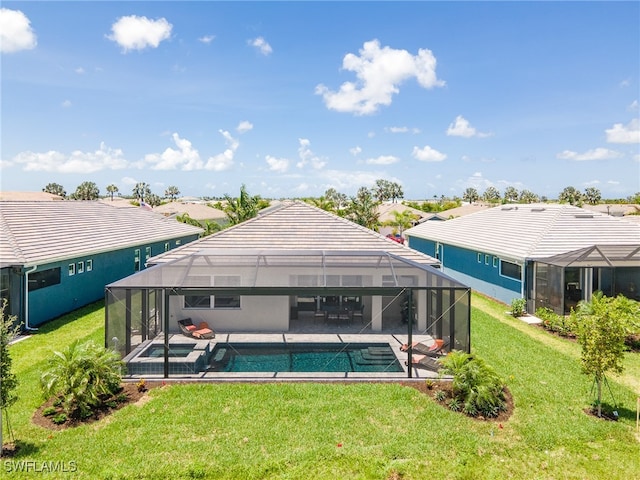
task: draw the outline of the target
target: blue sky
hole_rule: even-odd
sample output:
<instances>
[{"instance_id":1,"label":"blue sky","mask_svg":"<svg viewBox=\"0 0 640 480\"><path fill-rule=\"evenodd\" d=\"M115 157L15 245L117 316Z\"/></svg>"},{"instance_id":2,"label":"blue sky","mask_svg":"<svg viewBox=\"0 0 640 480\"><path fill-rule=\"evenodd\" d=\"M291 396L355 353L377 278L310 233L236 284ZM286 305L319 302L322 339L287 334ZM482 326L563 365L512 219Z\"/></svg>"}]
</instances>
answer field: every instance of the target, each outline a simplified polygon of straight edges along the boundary
<instances>
[{"instance_id":1,"label":"blue sky","mask_svg":"<svg viewBox=\"0 0 640 480\"><path fill-rule=\"evenodd\" d=\"M407 200L460 195L470 186L482 193L490 185L503 192L508 185L554 199L566 186L599 188L605 198L624 198L640 191L640 2L4 2L0 14L2 103L1 108L1 186L4 191L39 191L50 182L60 183L71 194L82 181L94 181L104 195L110 183L129 195L136 182L145 182L161 197L168 186L177 186L183 195L214 197L237 193L244 183L250 193L272 198L319 196L331 187L349 195L381 178L401 183Z\"/></svg>"}]
</instances>

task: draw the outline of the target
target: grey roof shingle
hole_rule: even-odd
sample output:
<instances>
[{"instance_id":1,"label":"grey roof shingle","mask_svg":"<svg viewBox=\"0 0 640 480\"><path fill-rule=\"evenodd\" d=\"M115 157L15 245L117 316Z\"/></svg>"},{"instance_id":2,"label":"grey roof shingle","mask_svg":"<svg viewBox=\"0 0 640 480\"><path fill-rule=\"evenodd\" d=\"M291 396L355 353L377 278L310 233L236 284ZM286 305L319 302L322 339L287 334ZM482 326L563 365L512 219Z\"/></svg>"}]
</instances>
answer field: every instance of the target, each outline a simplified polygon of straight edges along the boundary
<instances>
[{"instance_id":1,"label":"grey roof shingle","mask_svg":"<svg viewBox=\"0 0 640 480\"><path fill-rule=\"evenodd\" d=\"M269 208L257 217L194 242L152 258L150 263L165 263L195 253L204 249L281 250L314 250L387 251L422 264L439 265L438 260L390 240L371 230L313 206L299 201L287 201L280 205Z\"/></svg>"},{"instance_id":2,"label":"grey roof shingle","mask_svg":"<svg viewBox=\"0 0 640 480\"><path fill-rule=\"evenodd\" d=\"M568 205L554 204L527 204L525 205L507 205L493 208L443 222L426 222L404 232L406 236L426 239L518 260L530 258L544 258L595 245L640 245L640 226L603 214Z\"/></svg>"},{"instance_id":3,"label":"grey roof shingle","mask_svg":"<svg viewBox=\"0 0 640 480\"><path fill-rule=\"evenodd\" d=\"M201 233L203 229L181 223L158 214L138 208L124 209L113 208L98 201L0 201L0 224L2 236L0 243L0 266L22 265L28 266L139 245L168 240L173 238Z\"/></svg>"}]
</instances>

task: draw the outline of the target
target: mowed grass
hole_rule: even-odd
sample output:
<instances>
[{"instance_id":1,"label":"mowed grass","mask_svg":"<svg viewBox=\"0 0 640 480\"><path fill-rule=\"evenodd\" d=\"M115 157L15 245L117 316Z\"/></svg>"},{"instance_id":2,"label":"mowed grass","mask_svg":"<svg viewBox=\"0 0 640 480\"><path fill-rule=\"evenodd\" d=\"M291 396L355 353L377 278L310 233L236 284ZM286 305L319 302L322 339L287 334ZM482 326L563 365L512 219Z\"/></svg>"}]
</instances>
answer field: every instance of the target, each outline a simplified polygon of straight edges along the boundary
<instances>
[{"instance_id":1,"label":"mowed grass","mask_svg":"<svg viewBox=\"0 0 640 480\"><path fill-rule=\"evenodd\" d=\"M50 324L35 335L10 347L15 370L20 380L19 401L11 410L13 427L22 446L20 455L1 467L16 478L40 478L41 472L8 472L22 461L40 465L45 462L77 463L77 473L46 473L47 478L213 478L236 479L505 479L640 479L640 442L635 430L635 393L623 378L610 377L609 383L621 415L619 422L600 421L582 412L591 400L591 380L580 373L579 346L504 315L504 306L474 294L472 317L472 351L486 359L505 379L516 401L515 414L504 424L476 421L446 410L415 389L393 384L368 383L343 385L314 383L250 384L171 384L151 390L145 402L125 407L98 423L58 432L43 429L30 423L32 414L42 401L37 380L53 350L67 345L76 338L104 341L104 310L99 303ZM640 365L638 354L627 355L627 365L634 370Z\"/></svg>"}]
</instances>

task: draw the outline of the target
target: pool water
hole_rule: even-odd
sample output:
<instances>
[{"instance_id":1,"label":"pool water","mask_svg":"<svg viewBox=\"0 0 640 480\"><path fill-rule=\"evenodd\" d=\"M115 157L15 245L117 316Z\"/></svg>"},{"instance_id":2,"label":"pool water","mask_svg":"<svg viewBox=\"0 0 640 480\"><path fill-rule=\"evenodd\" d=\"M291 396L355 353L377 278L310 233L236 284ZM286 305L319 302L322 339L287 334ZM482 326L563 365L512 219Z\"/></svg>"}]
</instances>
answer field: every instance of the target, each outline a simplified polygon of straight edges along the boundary
<instances>
[{"instance_id":1,"label":"pool water","mask_svg":"<svg viewBox=\"0 0 640 480\"><path fill-rule=\"evenodd\" d=\"M213 351L209 371L228 372L402 372L403 370L389 344L266 344L253 343L251 344L218 344Z\"/></svg>"},{"instance_id":2,"label":"pool water","mask_svg":"<svg viewBox=\"0 0 640 480\"><path fill-rule=\"evenodd\" d=\"M169 357L173 358L178 357L187 357L194 350L195 344L171 344L169 350ZM153 358L164 357L164 344L153 344L148 347L145 351L140 354L140 357L148 357Z\"/></svg>"}]
</instances>

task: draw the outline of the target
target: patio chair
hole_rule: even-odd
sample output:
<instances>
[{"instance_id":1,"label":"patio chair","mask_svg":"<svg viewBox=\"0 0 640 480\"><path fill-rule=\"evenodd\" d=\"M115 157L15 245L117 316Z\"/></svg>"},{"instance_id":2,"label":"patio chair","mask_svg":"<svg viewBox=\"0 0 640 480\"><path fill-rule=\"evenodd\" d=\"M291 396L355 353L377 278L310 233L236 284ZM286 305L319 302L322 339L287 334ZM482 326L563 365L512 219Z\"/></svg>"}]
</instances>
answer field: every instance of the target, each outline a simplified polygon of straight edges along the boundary
<instances>
[{"instance_id":1,"label":"patio chair","mask_svg":"<svg viewBox=\"0 0 640 480\"><path fill-rule=\"evenodd\" d=\"M178 324L181 330L184 335L192 338L201 339L208 339L215 338L215 334L206 322L202 321L197 327L192 321L191 318L187 318L178 321Z\"/></svg>"},{"instance_id":2,"label":"patio chair","mask_svg":"<svg viewBox=\"0 0 640 480\"><path fill-rule=\"evenodd\" d=\"M442 355L444 351L449 345L449 340L440 339L436 339L432 345L427 345L422 342L412 342L412 351L419 354L424 355L431 357L438 357ZM409 348L407 344L403 344L400 348L401 351L408 351Z\"/></svg>"},{"instance_id":3,"label":"patio chair","mask_svg":"<svg viewBox=\"0 0 640 480\"><path fill-rule=\"evenodd\" d=\"M412 366L420 368L424 368L431 371L438 372L441 367L439 363L436 358L431 357L427 355L413 355L411 360ZM408 361L404 364L408 366Z\"/></svg>"},{"instance_id":4,"label":"patio chair","mask_svg":"<svg viewBox=\"0 0 640 480\"><path fill-rule=\"evenodd\" d=\"M365 306L363 305L359 308L361 309L355 310L353 312L353 320L358 320L362 323L364 320L364 319L363 315Z\"/></svg>"}]
</instances>

